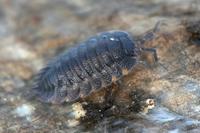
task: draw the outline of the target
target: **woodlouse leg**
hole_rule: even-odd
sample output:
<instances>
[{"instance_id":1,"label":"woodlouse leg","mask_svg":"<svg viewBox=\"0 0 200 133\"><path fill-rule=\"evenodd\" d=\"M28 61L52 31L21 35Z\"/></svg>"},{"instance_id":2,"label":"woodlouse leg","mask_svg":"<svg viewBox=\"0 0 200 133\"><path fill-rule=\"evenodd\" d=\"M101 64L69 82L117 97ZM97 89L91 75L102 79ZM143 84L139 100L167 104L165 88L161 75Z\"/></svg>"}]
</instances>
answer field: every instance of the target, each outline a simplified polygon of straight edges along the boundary
<instances>
[{"instance_id":1,"label":"woodlouse leg","mask_svg":"<svg viewBox=\"0 0 200 133\"><path fill-rule=\"evenodd\" d=\"M144 51L152 52L153 53L154 61L157 62L158 61L157 52L155 48L142 48L143 52Z\"/></svg>"},{"instance_id":2,"label":"woodlouse leg","mask_svg":"<svg viewBox=\"0 0 200 133\"><path fill-rule=\"evenodd\" d=\"M105 98L105 103L108 104L113 104L115 97L120 88L119 86L121 86L121 83L117 82L115 83L111 83L113 84L109 87L105 88L106 89Z\"/></svg>"},{"instance_id":3,"label":"woodlouse leg","mask_svg":"<svg viewBox=\"0 0 200 133\"><path fill-rule=\"evenodd\" d=\"M146 67L151 68L151 66L145 61L137 61L137 64L141 64L145 66Z\"/></svg>"},{"instance_id":4,"label":"woodlouse leg","mask_svg":"<svg viewBox=\"0 0 200 133\"><path fill-rule=\"evenodd\" d=\"M163 24L167 25L165 24L167 23L165 23L161 20L157 22L153 30L153 32L159 32L160 30L160 26Z\"/></svg>"},{"instance_id":5,"label":"woodlouse leg","mask_svg":"<svg viewBox=\"0 0 200 133\"><path fill-rule=\"evenodd\" d=\"M123 85L123 81L122 80L118 80L117 82L116 80L116 84L120 89L120 85L121 87Z\"/></svg>"},{"instance_id":6,"label":"woodlouse leg","mask_svg":"<svg viewBox=\"0 0 200 133\"><path fill-rule=\"evenodd\" d=\"M155 48L143 48L141 49L145 51L152 52L153 53L154 61L155 62L159 64L161 66L166 70L168 70L164 65L158 62L157 52ZM138 61L139 63L144 65L148 67L152 67L145 61Z\"/></svg>"}]
</instances>

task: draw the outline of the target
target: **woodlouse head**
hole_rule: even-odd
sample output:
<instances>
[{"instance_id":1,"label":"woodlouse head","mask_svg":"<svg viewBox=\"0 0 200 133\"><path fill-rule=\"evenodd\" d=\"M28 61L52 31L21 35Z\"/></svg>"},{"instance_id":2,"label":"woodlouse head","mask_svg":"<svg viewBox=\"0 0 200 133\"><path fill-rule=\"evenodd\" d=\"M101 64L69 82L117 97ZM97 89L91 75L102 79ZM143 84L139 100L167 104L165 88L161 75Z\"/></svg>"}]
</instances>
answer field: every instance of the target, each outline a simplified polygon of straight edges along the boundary
<instances>
[{"instance_id":1,"label":"woodlouse head","mask_svg":"<svg viewBox=\"0 0 200 133\"><path fill-rule=\"evenodd\" d=\"M158 21L155 25L154 28L144 33L143 35L139 36L138 42L137 43L137 47L145 47L143 45L147 42L151 41L156 38L158 37L160 30L160 28L163 23L162 21Z\"/></svg>"},{"instance_id":2,"label":"woodlouse head","mask_svg":"<svg viewBox=\"0 0 200 133\"><path fill-rule=\"evenodd\" d=\"M153 53L154 60L157 61L158 59L157 55L156 50L155 48L147 48L145 47L145 43L147 43L155 39L159 36L160 27L162 23L162 21L158 21L153 29L148 31L142 35L137 38L136 42L135 46L136 44L136 50L135 50L137 55L141 55L142 53L146 51L146 52L150 52Z\"/></svg>"}]
</instances>

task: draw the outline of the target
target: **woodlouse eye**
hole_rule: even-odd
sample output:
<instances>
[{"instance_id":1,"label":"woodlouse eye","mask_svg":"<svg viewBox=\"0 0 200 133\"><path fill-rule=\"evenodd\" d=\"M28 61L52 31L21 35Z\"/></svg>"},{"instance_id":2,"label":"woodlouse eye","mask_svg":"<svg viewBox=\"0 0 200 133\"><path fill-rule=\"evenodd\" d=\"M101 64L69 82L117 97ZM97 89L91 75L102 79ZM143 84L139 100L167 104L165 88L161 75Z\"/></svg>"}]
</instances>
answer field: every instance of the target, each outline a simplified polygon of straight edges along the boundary
<instances>
[{"instance_id":1,"label":"woodlouse eye","mask_svg":"<svg viewBox=\"0 0 200 133\"><path fill-rule=\"evenodd\" d=\"M107 39L107 36L105 35L103 35L103 39Z\"/></svg>"}]
</instances>

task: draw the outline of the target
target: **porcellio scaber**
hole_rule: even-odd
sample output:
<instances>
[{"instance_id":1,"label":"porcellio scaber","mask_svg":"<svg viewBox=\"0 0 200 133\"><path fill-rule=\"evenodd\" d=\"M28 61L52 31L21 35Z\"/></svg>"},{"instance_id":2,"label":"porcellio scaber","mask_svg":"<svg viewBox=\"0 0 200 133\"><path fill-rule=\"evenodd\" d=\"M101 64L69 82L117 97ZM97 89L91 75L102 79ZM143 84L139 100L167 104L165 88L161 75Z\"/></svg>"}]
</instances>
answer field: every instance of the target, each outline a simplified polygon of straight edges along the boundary
<instances>
[{"instance_id":1,"label":"porcellio scaber","mask_svg":"<svg viewBox=\"0 0 200 133\"><path fill-rule=\"evenodd\" d=\"M141 38L141 39L136 41L130 34L124 31L113 31L103 32L86 40L75 47L71 48L64 52L49 63L42 69L38 75L35 83L32 89L34 93L40 100L44 102L57 104L65 102L73 102L77 99L82 98L102 88L107 87L129 73L139 61L139 56L142 51L149 51L153 53L155 60L157 60L157 56L155 48L144 48L142 44L154 38L155 30L153 30L145 34ZM157 26L154 28L157 29Z\"/></svg>"}]
</instances>

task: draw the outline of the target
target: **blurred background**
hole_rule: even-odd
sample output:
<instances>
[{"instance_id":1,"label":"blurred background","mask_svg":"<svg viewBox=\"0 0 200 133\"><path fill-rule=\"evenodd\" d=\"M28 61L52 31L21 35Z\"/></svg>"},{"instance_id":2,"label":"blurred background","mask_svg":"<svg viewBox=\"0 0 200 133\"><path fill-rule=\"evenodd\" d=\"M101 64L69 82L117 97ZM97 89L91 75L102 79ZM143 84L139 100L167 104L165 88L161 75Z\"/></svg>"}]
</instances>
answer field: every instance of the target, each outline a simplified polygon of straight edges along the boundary
<instances>
[{"instance_id":1,"label":"blurred background","mask_svg":"<svg viewBox=\"0 0 200 133\"><path fill-rule=\"evenodd\" d=\"M33 77L49 60L60 53L65 49L78 43L99 32L116 29L128 31L134 35L139 35L154 27L155 23L161 20L169 20L170 25L173 25L173 20L183 20L200 18L200 0L31 0L0 0L0 132L61 132L82 132L82 128L69 128L65 122L68 121L62 116L53 114L59 111L58 107L52 107L53 111L44 107L49 105L42 105L38 102L28 101L23 97L24 93L31 85ZM169 122L180 123L180 127L186 130L191 127L191 132L199 132L199 118L195 120L190 120L181 124L181 119L176 120L180 117L184 117L184 113L177 115L166 111L160 110L160 114L166 114L166 119L163 115L164 122L156 124L151 124L161 119L153 121L143 120L138 121L122 119L108 122L112 124L105 124L105 121L96 126L95 130L93 129L87 132L114 132L149 132L165 132L172 131L177 133L181 130L165 123ZM189 83L193 88L196 84L196 89L200 90L199 83L199 79L196 78L197 84ZM197 105L196 112L200 111L200 104ZM40 117L46 117L48 112L48 120ZM184 92L187 98L189 94ZM63 111L68 107L62 107ZM195 116L200 115L198 112ZM199 98L199 94L195 100Z\"/></svg>"}]
</instances>

